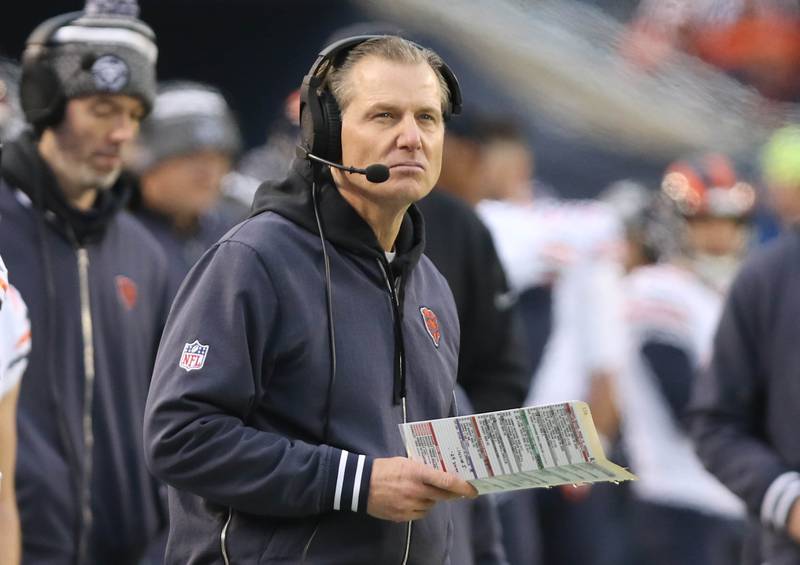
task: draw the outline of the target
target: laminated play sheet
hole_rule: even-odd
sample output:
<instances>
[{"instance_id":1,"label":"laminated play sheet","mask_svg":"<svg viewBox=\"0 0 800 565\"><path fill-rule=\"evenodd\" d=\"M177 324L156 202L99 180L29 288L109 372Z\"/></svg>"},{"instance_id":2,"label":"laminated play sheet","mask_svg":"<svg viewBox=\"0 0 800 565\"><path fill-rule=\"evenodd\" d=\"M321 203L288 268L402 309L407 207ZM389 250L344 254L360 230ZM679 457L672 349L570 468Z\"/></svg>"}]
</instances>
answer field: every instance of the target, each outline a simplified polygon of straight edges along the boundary
<instances>
[{"instance_id":1,"label":"laminated play sheet","mask_svg":"<svg viewBox=\"0 0 800 565\"><path fill-rule=\"evenodd\" d=\"M581 400L562 403L401 424L400 427L409 457L440 470L455 473L472 484L480 494L521 489L562 485L635 480L635 476L606 458L587 404Z\"/></svg>"}]
</instances>

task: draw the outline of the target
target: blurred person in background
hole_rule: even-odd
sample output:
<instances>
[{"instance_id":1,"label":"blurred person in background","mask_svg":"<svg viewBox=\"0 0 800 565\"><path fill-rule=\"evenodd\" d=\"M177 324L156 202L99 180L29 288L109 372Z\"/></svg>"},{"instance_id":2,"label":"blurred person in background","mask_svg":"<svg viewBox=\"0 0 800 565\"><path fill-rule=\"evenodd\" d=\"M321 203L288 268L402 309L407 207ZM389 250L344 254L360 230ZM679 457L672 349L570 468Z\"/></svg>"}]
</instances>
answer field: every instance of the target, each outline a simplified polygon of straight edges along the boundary
<instances>
[{"instance_id":1,"label":"blurred person in background","mask_svg":"<svg viewBox=\"0 0 800 565\"><path fill-rule=\"evenodd\" d=\"M0 256L0 548L0 565L19 565L21 557L21 541L19 517L15 493L15 467L17 436L16 412L19 384L26 367L31 345L30 323L25 304L18 292L9 282L8 273Z\"/></svg>"},{"instance_id":2,"label":"blurred person in background","mask_svg":"<svg viewBox=\"0 0 800 565\"><path fill-rule=\"evenodd\" d=\"M482 412L520 407L526 396L530 379L530 368L526 361L521 321L490 233L471 206L481 199L480 192L483 188L481 169L483 161L481 143L475 139L480 135L479 123L467 114L446 128L441 177L436 188L417 204L425 219L426 239L426 253L446 278L455 298L461 331L458 380L477 411Z\"/></svg>"},{"instance_id":3,"label":"blurred person in background","mask_svg":"<svg viewBox=\"0 0 800 565\"><path fill-rule=\"evenodd\" d=\"M749 245L751 234L749 223L756 201L755 189L748 183L740 179L731 158L719 153L706 153L685 159L680 159L669 166L662 180L661 191L676 207L679 214L685 219L686 227L682 235L683 253L679 260L683 264L711 288L724 294L733 278Z\"/></svg>"},{"instance_id":4,"label":"blurred person in background","mask_svg":"<svg viewBox=\"0 0 800 565\"><path fill-rule=\"evenodd\" d=\"M800 414L800 396L796 372L800 364L800 349L797 345L797 325L800 315L797 290L800 286L800 199L797 195L797 131L791 127L777 132L762 151L762 173L775 200L776 208L786 225L783 235L753 251L735 278L728 295L714 340L710 366L700 374L694 387L690 406L691 430L698 454L707 469L745 503L751 527L745 547L746 563L777 565L800 565L800 441L796 424Z\"/></svg>"},{"instance_id":5,"label":"blurred person in background","mask_svg":"<svg viewBox=\"0 0 800 565\"><path fill-rule=\"evenodd\" d=\"M725 183L683 193L682 199L696 199L692 220L685 220L678 211L690 209L681 201L674 201L673 175L683 167L673 167L663 181L670 196L632 183L618 183L600 195L619 212L627 232L626 264L629 270L624 289L629 348L628 364L619 372L616 390L621 414L623 443L633 472L640 478L631 484L634 499L631 524L640 562L655 565L728 565L740 561L744 524L743 504L701 466L688 436L686 413L692 382L708 358L723 299L722 291L694 271L700 258L687 259L695 245L710 245L715 252L720 244L713 237L690 238L691 223L713 221L713 227L705 226L701 230L717 229L723 234L747 230L746 222L754 203L752 198L739 199L736 177L725 177ZM731 240L742 246L743 236Z\"/></svg>"},{"instance_id":6,"label":"blurred person in background","mask_svg":"<svg viewBox=\"0 0 800 565\"><path fill-rule=\"evenodd\" d=\"M599 432L608 439L607 449L617 432L617 418L613 392L614 377L623 364L623 331L621 301L621 267L618 254L623 232L610 207L595 201L564 201L537 194L533 152L525 136L509 117L487 119L482 131L487 158L482 183L485 199L476 207L491 232L513 292L522 296L526 313L529 355L536 363L526 404L543 404L575 399L588 400ZM525 563L526 548L538 520L543 564L595 563L622 564L627 558L627 541L620 525L615 486L599 486L516 493L500 503L508 552L511 563Z\"/></svg>"},{"instance_id":7,"label":"blurred person in background","mask_svg":"<svg viewBox=\"0 0 800 565\"><path fill-rule=\"evenodd\" d=\"M153 32L138 16L138 6L134 0L87 1L84 11L56 16L39 25L28 39L22 62L21 104L32 131L26 131L4 147L0 191L0 251L29 310L32 332L35 338L19 394L16 491L22 527L23 562L40 564L136 564L149 540L163 527L163 511L155 482L143 464L142 427L145 400L156 347L167 308L166 263L159 245L124 208L130 186L122 172L122 153L133 140L154 99L157 49Z\"/></svg>"},{"instance_id":8,"label":"blurred person in background","mask_svg":"<svg viewBox=\"0 0 800 565\"><path fill-rule=\"evenodd\" d=\"M168 258L170 296L174 296L185 275L204 252L214 244L231 227L246 216L249 210L243 204L226 202L221 199L221 181L230 170L241 145L238 127L225 99L219 91L208 85L189 82L173 82L161 84L152 112L142 124L140 133L128 160L130 169L139 175L139 189L131 203L131 208L135 215L160 243Z\"/></svg>"},{"instance_id":9,"label":"blurred person in background","mask_svg":"<svg viewBox=\"0 0 800 565\"><path fill-rule=\"evenodd\" d=\"M19 99L19 83L21 71L19 65L10 59L0 57L0 143L10 141L16 137L24 128L25 122Z\"/></svg>"},{"instance_id":10,"label":"blurred person in background","mask_svg":"<svg viewBox=\"0 0 800 565\"><path fill-rule=\"evenodd\" d=\"M226 196L241 203L249 208L259 185L265 181L275 181L284 178L289 171L291 163L295 156L300 133L299 126L300 98L298 89L294 89L285 98L282 113L270 129L265 143L247 151L241 158L232 172L223 181L223 191Z\"/></svg>"},{"instance_id":11,"label":"blurred person in background","mask_svg":"<svg viewBox=\"0 0 800 565\"><path fill-rule=\"evenodd\" d=\"M761 151L761 173L762 179L767 188L772 209L778 217L784 229L791 230L800 220L800 125L788 125L774 132Z\"/></svg>"},{"instance_id":12,"label":"blurred person in background","mask_svg":"<svg viewBox=\"0 0 800 565\"><path fill-rule=\"evenodd\" d=\"M488 198L476 208L491 232L513 291L517 294L534 287L549 285L553 287L553 324L541 362L536 371L526 403L537 404L574 399L589 399L597 393L599 399L608 395L604 392L621 361L621 317L619 285L622 272L619 256L622 234L621 226L608 206L597 201L581 200L569 201L535 197L527 202L517 195L525 193L515 184L492 194L504 199ZM613 408L599 401L592 411L599 431L612 436L616 432Z\"/></svg>"}]
</instances>

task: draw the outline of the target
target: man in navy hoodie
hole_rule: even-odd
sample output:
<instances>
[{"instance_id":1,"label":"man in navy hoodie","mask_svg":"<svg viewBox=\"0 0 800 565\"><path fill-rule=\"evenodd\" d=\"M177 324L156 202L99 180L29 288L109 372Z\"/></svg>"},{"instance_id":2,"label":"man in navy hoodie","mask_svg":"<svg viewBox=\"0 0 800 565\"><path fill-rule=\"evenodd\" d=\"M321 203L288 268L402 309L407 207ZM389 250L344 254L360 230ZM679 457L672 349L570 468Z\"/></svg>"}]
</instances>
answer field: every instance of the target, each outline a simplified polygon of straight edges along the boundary
<instances>
[{"instance_id":1,"label":"man in navy hoodie","mask_svg":"<svg viewBox=\"0 0 800 565\"><path fill-rule=\"evenodd\" d=\"M154 98L156 47L151 29L137 18L138 6L130 0L88 2L85 10L48 19L30 35L23 57L20 100L32 131L24 132L4 149L0 187L0 250L28 307L34 341L19 397L16 489L22 527L23 562L40 564L137 563L144 548L164 523L156 485L144 466L141 429L150 371L166 309L166 264L158 243L123 209L129 188L121 175L121 153L131 143Z\"/></svg>"},{"instance_id":2,"label":"man in navy hoodie","mask_svg":"<svg viewBox=\"0 0 800 565\"><path fill-rule=\"evenodd\" d=\"M800 189L800 162L797 156L800 149L800 131L790 127L776 132L763 150L763 173L786 229L783 235L753 252L740 271L730 290L717 331L710 367L697 379L693 393L692 431L699 456L707 469L744 502L751 517L752 534L745 548L745 562L772 565L800 565L800 435L797 428L800 415L800 349L797 344L797 330L800 317Z\"/></svg>"},{"instance_id":3,"label":"man in navy hoodie","mask_svg":"<svg viewBox=\"0 0 800 565\"><path fill-rule=\"evenodd\" d=\"M455 79L436 54L397 37L348 38L325 49L303 82L302 113L305 153L362 169L378 162L388 176L352 173L298 159L284 182L263 184L255 198L253 216L226 235L189 273L177 295L159 349L145 416L145 442L151 470L169 485L170 530L167 563L418 563L450 563L452 528L449 507L438 502L475 494L473 487L456 476L439 472L407 458L397 424L453 415L459 334L454 302L445 280L424 255L424 225L414 203L432 190L440 171L445 116L461 102Z\"/></svg>"}]
</instances>

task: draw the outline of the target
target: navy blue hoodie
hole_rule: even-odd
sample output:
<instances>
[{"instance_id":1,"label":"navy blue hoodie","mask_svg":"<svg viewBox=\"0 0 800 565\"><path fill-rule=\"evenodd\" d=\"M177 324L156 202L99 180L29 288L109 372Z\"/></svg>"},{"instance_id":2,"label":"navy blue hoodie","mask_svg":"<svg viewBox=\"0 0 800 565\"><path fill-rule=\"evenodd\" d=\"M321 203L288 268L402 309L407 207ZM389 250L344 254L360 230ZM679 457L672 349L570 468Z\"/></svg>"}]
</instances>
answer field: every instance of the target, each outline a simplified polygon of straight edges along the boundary
<instances>
[{"instance_id":1,"label":"navy blue hoodie","mask_svg":"<svg viewBox=\"0 0 800 565\"><path fill-rule=\"evenodd\" d=\"M740 272L731 289L715 338L712 362L696 381L691 407L691 429L701 461L718 479L743 500L754 520L762 524L759 539L762 562L772 565L800 565L800 544L790 539L776 516L785 514L789 505L800 493L800 391L800 348L797 343L800 324L800 229L795 229L753 253ZM776 481L781 476L787 477L789 481Z\"/></svg>"},{"instance_id":2,"label":"navy blue hoodie","mask_svg":"<svg viewBox=\"0 0 800 565\"><path fill-rule=\"evenodd\" d=\"M406 455L397 424L407 421L444 417L451 413L458 355L459 329L452 295L442 276L423 254L424 230L420 213L412 206L406 214L396 243L397 257L389 264L373 233L327 178L320 193L321 218L328 243L335 338L335 379L332 375L323 255L311 203L311 170L300 161L283 183L262 185L254 202L255 215L229 232L190 272L177 295L159 349L145 416L145 443L152 472L169 484L170 528L167 563L403 563L429 564L448 563L452 531L449 506L437 505L428 516L409 525L376 519L366 514L373 458Z\"/></svg>"},{"instance_id":3,"label":"navy blue hoodie","mask_svg":"<svg viewBox=\"0 0 800 565\"><path fill-rule=\"evenodd\" d=\"M25 135L9 145L3 155L3 179L0 183L0 252L14 274L14 282L28 305L34 339L28 369L22 381L18 410L17 494L22 524L23 562L36 564L137 563L145 545L163 525L163 513L155 483L144 465L141 430L144 407L154 355L167 307L166 264L158 244L136 220L122 210L127 193L124 182L100 193L94 208L84 213L68 206L50 170L40 156L32 136Z\"/></svg>"}]
</instances>

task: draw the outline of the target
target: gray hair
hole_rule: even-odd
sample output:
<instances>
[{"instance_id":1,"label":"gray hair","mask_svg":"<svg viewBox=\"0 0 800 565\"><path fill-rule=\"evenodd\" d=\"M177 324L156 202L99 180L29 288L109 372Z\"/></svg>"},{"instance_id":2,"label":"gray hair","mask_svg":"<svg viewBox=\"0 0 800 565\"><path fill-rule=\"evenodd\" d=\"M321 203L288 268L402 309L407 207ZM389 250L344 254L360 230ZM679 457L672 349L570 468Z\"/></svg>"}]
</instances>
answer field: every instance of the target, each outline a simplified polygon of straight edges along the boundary
<instances>
[{"instance_id":1,"label":"gray hair","mask_svg":"<svg viewBox=\"0 0 800 565\"><path fill-rule=\"evenodd\" d=\"M349 78L350 71L360 61L366 57L373 56L389 61L407 64L416 64L427 63L435 73L439 82L441 97L442 111L445 115L450 105L450 88L440 69L445 65L441 57L431 50L418 45L398 36L387 35L364 41L349 51L341 64L330 70L326 81L329 89L343 112L352 100L354 95Z\"/></svg>"}]
</instances>

